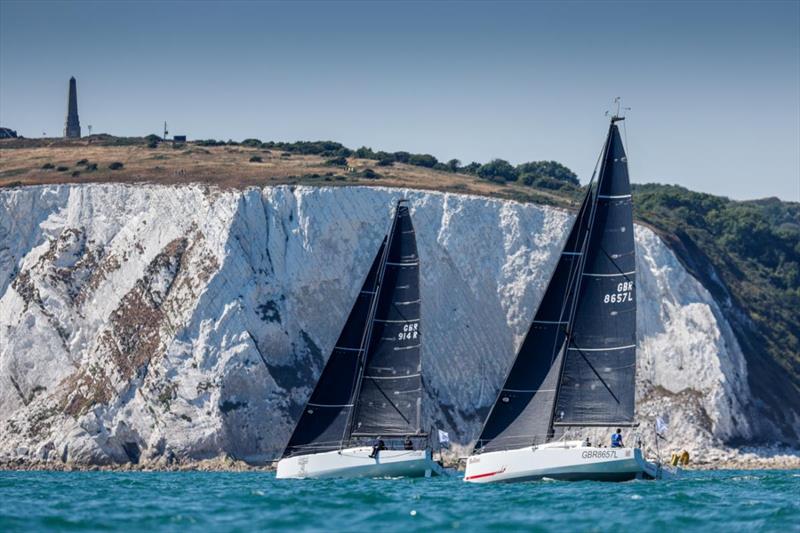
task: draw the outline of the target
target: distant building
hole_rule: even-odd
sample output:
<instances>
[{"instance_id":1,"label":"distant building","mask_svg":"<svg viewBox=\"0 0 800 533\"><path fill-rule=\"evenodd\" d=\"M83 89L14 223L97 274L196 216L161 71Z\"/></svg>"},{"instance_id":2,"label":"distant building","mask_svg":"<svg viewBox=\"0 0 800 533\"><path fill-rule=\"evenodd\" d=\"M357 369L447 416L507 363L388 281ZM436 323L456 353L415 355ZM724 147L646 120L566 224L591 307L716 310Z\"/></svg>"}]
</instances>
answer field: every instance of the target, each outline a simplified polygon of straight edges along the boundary
<instances>
[{"instance_id":1,"label":"distant building","mask_svg":"<svg viewBox=\"0 0 800 533\"><path fill-rule=\"evenodd\" d=\"M173 141L176 142L181 142L185 143L187 139L187 136L185 135L176 135L173 137Z\"/></svg>"},{"instance_id":2,"label":"distant building","mask_svg":"<svg viewBox=\"0 0 800 533\"><path fill-rule=\"evenodd\" d=\"M68 102L68 108L64 133L64 137L69 138L81 138L81 131L78 114L76 81L74 77L71 77L69 81Z\"/></svg>"},{"instance_id":3,"label":"distant building","mask_svg":"<svg viewBox=\"0 0 800 533\"><path fill-rule=\"evenodd\" d=\"M16 131L14 130L9 129L11 128L0 127L0 139L4 139L17 138L18 136Z\"/></svg>"}]
</instances>

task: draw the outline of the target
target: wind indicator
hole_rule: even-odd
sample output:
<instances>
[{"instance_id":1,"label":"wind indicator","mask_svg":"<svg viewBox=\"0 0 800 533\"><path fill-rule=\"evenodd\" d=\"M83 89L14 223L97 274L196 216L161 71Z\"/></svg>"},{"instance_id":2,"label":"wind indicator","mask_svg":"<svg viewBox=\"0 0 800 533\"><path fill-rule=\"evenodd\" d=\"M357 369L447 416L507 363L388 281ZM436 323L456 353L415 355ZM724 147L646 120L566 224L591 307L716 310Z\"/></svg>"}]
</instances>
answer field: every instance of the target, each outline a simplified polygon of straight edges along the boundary
<instances>
[{"instance_id":1,"label":"wind indicator","mask_svg":"<svg viewBox=\"0 0 800 533\"><path fill-rule=\"evenodd\" d=\"M616 105L616 109L610 121L615 122L625 120L624 112L630 110L631 108L622 106L622 97L618 96L614 98L612 105ZM605 113L605 116L609 116L611 112L607 110Z\"/></svg>"}]
</instances>

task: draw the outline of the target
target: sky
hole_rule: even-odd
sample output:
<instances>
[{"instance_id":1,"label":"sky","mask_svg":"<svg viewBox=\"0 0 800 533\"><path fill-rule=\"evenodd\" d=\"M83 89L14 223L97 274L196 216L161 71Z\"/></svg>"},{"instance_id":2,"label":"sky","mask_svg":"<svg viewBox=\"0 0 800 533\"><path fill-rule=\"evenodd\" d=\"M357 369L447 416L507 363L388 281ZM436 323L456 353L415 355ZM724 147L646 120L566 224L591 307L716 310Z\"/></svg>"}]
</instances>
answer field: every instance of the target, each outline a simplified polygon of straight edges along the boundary
<instances>
[{"instance_id":1,"label":"sky","mask_svg":"<svg viewBox=\"0 0 800 533\"><path fill-rule=\"evenodd\" d=\"M431 153L441 160L459 159L463 162L555 160L569 166L585 183L591 175L607 129L606 111L618 95L629 108L625 125L632 181L669 183L737 199L771 197L800 202L800 1L556 2L67 2L0 0L0 124L28 137L57 136L63 133L69 76L77 77L79 112L83 132L140 135L160 133L166 120L171 134L186 134L190 139L335 140L353 148Z\"/></svg>"}]
</instances>

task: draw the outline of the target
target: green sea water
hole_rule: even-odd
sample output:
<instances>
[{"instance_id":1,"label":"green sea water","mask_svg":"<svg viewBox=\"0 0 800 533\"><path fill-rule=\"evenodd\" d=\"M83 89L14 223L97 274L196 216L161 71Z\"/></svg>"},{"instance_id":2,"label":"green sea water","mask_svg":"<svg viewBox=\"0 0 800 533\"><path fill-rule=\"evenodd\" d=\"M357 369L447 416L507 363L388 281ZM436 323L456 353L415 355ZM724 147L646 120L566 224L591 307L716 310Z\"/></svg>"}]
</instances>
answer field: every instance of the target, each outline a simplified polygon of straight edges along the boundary
<instances>
[{"instance_id":1,"label":"green sea water","mask_svg":"<svg viewBox=\"0 0 800 533\"><path fill-rule=\"evenodd\" d=\"M590 482L536 482L507 485L472 485L460 479L276 480L273 473L129 472L0 472L0 532L53 530L66 531L116 530L200 532L225 531L399 531L403 532L449 530L476 531L765 531L800 531L800 471L721 471L713 472L689 472L676 481L612 483Z\"/></svg>"}]
</instances>

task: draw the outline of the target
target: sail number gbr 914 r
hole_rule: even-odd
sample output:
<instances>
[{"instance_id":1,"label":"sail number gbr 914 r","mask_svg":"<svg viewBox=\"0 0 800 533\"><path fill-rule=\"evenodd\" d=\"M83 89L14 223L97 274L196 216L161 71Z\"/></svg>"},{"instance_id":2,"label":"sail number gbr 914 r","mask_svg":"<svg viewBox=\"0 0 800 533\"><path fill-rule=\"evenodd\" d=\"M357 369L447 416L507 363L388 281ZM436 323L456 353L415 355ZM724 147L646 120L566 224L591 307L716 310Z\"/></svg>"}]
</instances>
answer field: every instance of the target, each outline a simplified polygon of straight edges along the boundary
<instances>
[{"instance_id":1,"label":"sail number gbr 914 r","mask_svg":"<svg viewBox=\"0 0 800 533\"><path fill-rule=\"evenodd\" d=\"M419 331L418 329L419 323L406 323L403 327L403 331L398 333L398 340L402 340L417 339Z\"/></svg>"},{"instance_id":2,"label":"sail number gbr 914 r","mask_svg":"<svg viewBox=\"0 0 800 533\"><path fill-rule=\"evenodd\" d=\"M616 293L609 293L605 294L603 300L605 304L631 302L633 301L633 295L634 281L626 281L618 284Z\"/></svg>"}]
</instances>

